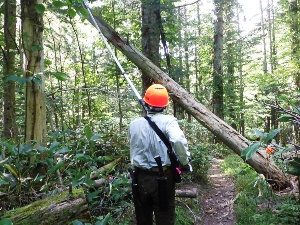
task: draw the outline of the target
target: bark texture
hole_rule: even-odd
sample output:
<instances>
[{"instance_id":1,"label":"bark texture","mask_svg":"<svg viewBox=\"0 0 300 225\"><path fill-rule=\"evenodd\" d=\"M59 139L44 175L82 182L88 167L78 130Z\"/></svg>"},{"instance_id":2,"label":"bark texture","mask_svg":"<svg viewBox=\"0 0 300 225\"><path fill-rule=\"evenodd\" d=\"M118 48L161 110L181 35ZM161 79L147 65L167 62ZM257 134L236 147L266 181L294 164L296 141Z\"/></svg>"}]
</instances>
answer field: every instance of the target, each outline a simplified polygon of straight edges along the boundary
<instances>
[{"instance_id":1,"label":"bark texture","mask_svg":"<svg viewBox=\"0 0 300 225\"><path fill-rule=\"evenodd\" d=\"M56 224L57 225L71 225L73 220L79 220L82 222L91 222L91 216L88 208L88 204L85 197L80 195L74 198L70 198L64 194L61 194L53 196L35 202L31 204L18 209L7 212L4 216L4 218L8 218L12 221L14 225L50 225Z\"/></svg>"},{"instance_id":2,"label":"bark texture","mask_svg":"<svg viewBox=\"0 0 300 225\"><path fill-rule=\"evenodd\" d=\"M44 69L43 37L43 15L37 13L35 6L43 2L40 0L25 0L21 2L22 12L22 38L25 56L25 76L28 81L26 84L26 96L25 101L26 112L25 119L26 123L25 132L25 141L36 140L37 144L46 144L46 105L44 77L43 71Z\"/></svg>"},{"instance_id":3,"label":"bark texture","mask_svg":"<svg viewBox=\"0 0 300 225\"><path fill-rule=\"evenodd\" d=\"M16 72L15 60L15 56L17 52L16 39L16 0L5 0L4 30L5 48L3 51L3 76L4 80L3 89L3 125L2 136L7 139L11 138L15 138L17 134L17 129L15 111L15 82L13 81L5 80Z\"/></svg>"},{"instance_id":4,"label":"bark texture","mask_svg":"<svg viewBox=\"0 0 300 225\"><path fill-rule=\"evenodd\" d=\"M126 39L122 37L98 15L95 19L99 28L108 41L111 43L125 55L132 62L151 78L165 86L168 90L171 98L179 104L198 121L209 130L221 141L234 151L236 154L240 155L243 150L250 144L250 141L245 138L234 129L214 114L198 101L195 97L190 94L162 71L161 69L156 66L132 45L130 45ZM247 162L258 174L263 174L274 189L283 189L291 186L290 181L280 169L259 153L257 153Z\"/></svg>"}]
</instances>

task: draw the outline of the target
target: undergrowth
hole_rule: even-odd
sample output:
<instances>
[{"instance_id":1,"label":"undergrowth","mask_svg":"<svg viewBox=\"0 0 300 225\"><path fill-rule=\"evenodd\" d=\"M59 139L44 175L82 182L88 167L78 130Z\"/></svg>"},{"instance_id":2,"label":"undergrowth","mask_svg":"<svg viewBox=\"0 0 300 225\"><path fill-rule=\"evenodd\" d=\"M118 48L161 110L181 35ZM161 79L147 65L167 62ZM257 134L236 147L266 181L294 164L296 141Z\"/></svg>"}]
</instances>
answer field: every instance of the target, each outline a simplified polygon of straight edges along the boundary
<instances>
[{"instance_id":1,"label":"undergrowth","mask_svg":"<svg viewBox=\"0 0 300 225\"><path fill-rule=\"evenodd\" d=\"M300 206L297 197L293 194L282 194L273 192L264 179L259 175L238 156L236 155L230 155L226 157L221 165L222 170L225 174L230 175L234 178L235 186L235 201L234 208L236 220L236 225L246 225L250 224L267 225L284 225L288 224L293 225L299 224L299 215Z\"/></svg>"},{"instance_id":2,"label":"undergrowth","mask_svg":"<svg viewBox=\"0 0 300 225\"><path fill-rule=\"evenodd\" d=\"M83 188L89 203L92 219L91 223L84 223L78 220L70 221L73 225L90 224L116 224L129 225L134 224L135 217L131 193L131 180L127 171L129 163L129 149L126 128L121 133L114 120L96 124L92 127L84 126L74 130L57 131L49 134L49 141L47 146L36 146L36 142L28 143L14 142L10 140L0 139L0 149L3 153L0 157L0 198L0 218L7 211L25 206L39 199L54 195L69 189L74 191L78 188ZM188 137L194 172L183 176L183 182L205 182L207 178L207 171L210 161L209 156L213 146L203 146L204 140L198 141L205 137L198 132L191 132L196 130L195 124L191 127L189 123L180 121L183 128ZM176 225L193 224L199 213L198 199L185 199L177 199L176 212ZM105 184L100 188L94 188L95 179L105 179ZM108 168L103 168L116 160L120 160ZM34 164L27 160L34 157ZM0 220L4 225L9 219ZM94 172L97 177L92 176Z\"/></svg>"}]
</instances>

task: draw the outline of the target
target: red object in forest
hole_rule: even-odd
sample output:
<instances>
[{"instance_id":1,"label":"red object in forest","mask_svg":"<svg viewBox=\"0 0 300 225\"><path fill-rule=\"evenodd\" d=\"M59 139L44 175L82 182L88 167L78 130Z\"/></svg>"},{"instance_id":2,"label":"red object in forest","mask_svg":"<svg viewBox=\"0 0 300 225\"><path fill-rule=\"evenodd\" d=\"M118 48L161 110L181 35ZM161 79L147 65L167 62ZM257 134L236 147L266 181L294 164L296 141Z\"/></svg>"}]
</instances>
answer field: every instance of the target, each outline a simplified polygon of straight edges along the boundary
<instances>
[{"instance_id":1,"label":"red object in forest","mask_svg":"<svg viewBox=\"0 0 300 225\"><path fill-rule=\"evenodd\" d=\"M268 154L270 154L274 152L274 149L272 147L268 146L267 145L266 152Z\"/></svg>"}]
</instances>

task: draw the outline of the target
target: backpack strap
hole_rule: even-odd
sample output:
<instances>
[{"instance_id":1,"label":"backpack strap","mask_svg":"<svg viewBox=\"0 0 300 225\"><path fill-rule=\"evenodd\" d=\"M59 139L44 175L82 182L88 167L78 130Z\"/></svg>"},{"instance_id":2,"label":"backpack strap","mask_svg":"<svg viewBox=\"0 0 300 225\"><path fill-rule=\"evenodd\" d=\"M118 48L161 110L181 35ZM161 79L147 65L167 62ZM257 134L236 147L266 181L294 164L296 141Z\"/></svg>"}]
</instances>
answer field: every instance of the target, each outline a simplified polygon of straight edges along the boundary
<instances>
[{"instance_id":1,"label":"backpack strap","mask_svg":"<svg viewBox=\"0 0 300 225\"><path fill-rule=\"evenodd\" d=\"M144 117L148 122L153 129L160 138L164 143L167 147L169 152L172 148L172 147L169 141L165 135L159 128L156 123L151 120L148 116L144 116Z\"/></svg>"}]
</instances>

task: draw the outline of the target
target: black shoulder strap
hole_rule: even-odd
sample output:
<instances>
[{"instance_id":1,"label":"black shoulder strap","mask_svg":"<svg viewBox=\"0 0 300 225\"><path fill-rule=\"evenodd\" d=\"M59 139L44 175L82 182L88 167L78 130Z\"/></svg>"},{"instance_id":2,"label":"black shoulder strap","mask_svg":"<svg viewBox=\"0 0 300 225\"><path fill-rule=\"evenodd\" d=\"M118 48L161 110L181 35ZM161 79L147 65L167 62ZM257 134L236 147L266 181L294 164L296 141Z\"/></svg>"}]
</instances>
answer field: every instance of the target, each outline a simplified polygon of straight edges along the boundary
<instances>
[{"instance_id":1,"label":"black shoulder strap","mask_svg":"<svg viewBox=\"0 0 300 225\"><path fill-rule=\"evenodd\" d=\"M144 116L144 118L148 121L150 125L156 133L164 143L167 147L169 152L172 148L172 147L169 141L165 135L159 128L156 124L156 123L151 120L148 116Z\"/></svg>"},{"instance_id":2,"label":"black shoulder strap","mask_svg":"<svg viewBox=\"0 0 300 225\"><path fill-rule=\"evenodd\" d=\"M162 131L159 129L155 122L152 121L148 116L144 116L144 118L148 121L150 125L156 133L164 143L167 147L167 152L170 159L171 165L171 169L174 179L176 183L180 183L181 181L181 175L180 177L181 171L177 168L181 165L169 141Z\"/></svg>"}]
</instances>

